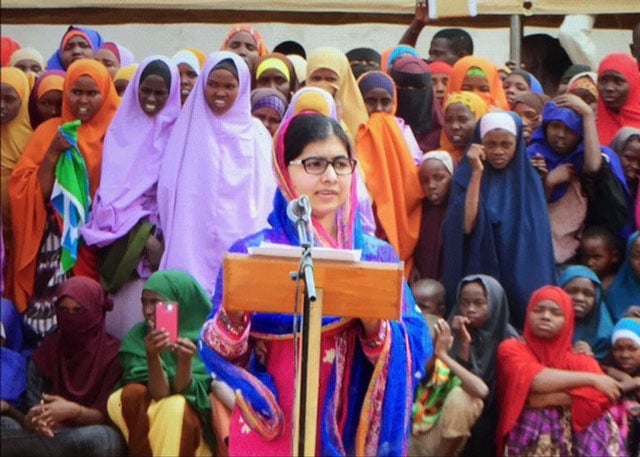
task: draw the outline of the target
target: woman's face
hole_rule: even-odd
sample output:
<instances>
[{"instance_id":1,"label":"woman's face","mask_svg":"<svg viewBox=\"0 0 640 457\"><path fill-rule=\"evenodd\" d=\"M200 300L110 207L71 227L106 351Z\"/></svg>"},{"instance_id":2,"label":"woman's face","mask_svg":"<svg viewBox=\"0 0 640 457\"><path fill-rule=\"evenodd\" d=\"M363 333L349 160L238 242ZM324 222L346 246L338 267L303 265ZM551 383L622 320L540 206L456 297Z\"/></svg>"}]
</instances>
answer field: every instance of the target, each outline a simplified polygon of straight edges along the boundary
<instances>
[{"instance_id":1,"label":"woman's face","mask_svg":"<svg viewBox=\"0 0 640 457\"><path fill-rule=\"evenodd\" d=\"M319 68L312 73L307 80L307 84L313 86L317 86L321 84L319 83L325 82L332 86L336 87L339 85L340 79L338 74L332 70L324 68Z\"/></svg>"},{"instance_id":2,"label":"woman's face","mask_svg":"<svg viewBox=\"0 0 640 457\"><path fill-rule=\"evenodd\" d=\"M198 75L191 66L185 63L180 63L178 66L180 77L180 86L181 104L184 104L188 96L193 89L197 81Z\"/></svg>"},{"instance_id":3,"label":"woman's face","mask_svg":"<svg viewBox=\"0 0 640 457\"><path fill-rule=\"evenodd\" d=\"M503 81L503 86L509 105L513 107L514 102L515 98L519 96L531 92L527 81L522 75L518 74L511 74Z\"/></svg>"},{"instance_id":4,"label":"woman's face","mask_svg":"<svg viewBox=\"0 0 640 457\"><path fill-rule=\"evenodd\" d=\"M627 101L629 94L629 84L622 74L613 70L608 70L599 75L597 84L599 96L607 108L617 112L624 106Z\"/></svg>"},{"instance_id":5,"label":"woman's face","mask_svg":"<svg viewBox=\"0 0 640 457\"><path fill-rule=\"evenodd\" d=\"M236 54L244 59L252 73L260 56L258 47L256 41L250 33L245 31L241 31L232 36L225 49Z\"/></svg>"},{"instance_id":6,"label":"woman's face","mask_svg":"<svg viewBox=\"0 0 640 457\"><path fill-rule=\"evenodd\" d=\"M452 176L442 162L436 159L428 159L423 161L419 169L419 177L425 196L430 203L435 206L439 206L447 203L450 191L450 187Z\"/></svg>"},{"instance_id":7,"label":"woman's face","mask_svg":"<svg viewBox=\"0 0 640 457\"><path fill-rule=\"evenodd\" d=\"M446 93L448 82L448 75L444 74L432 74L431 78L432 80L432 86L435 97L442 106L442 104Z\"/></svg>"},{"instance_id":8,"label":"woman's face","mask_svg":"<svg viewBox=\"0 0 640 457\"><path fill-rule=\"evenodd\" d=\"M483 286L479 283L474 281L465 284L462 288L460 294L460 314L468 318L470 322L469 325L474 328L483 328L489 317L490 312L487 294Z\"/></svg>"},{"instance_id":9,"label":"woman's face","mask_svg":"<svg viewBox=\"0 0 640 457\"><path fill-rule=\"evenodd\" d=\"M582 319L589 315L595 306L596 294L596 286L589 278L583 277L576 277L564 285L563 288L572 298L573 306L576 319Z\"/></svg>"},{"instance_id":10,"label":"woman's face","mask_svg":"<svg viewBox=\"0 0 640 457\"><path fill-rule=\"evenodd\" d=\"M165 297L155 292L149 290L143 289L141 296L141 300L143 317L147 323L149 329L155 329L155 309L157 304L163 302L167 301Z\"/></svg>"},{"instance_id":11,"label":"woman's face","mask_svg":"<svg viewBox=\"0 0 640 457\"><path fill-rule=\"evenodd\" d=\"M123 96L128 86L130 81L125 79L119 79L113 82L117 93L119 97Z\"/></svg>"},{"instance_id":12,"label":"woman's face","mask_svg":"<svg viewBox=\"0 0 640 457\"><path fill-rule=\"evenodd\" d=\"M62 313L71 314L75 314L83 311L84 308L74 299L65 295L58 303L57 306L57 311Z\"/></svg>"},{"instance_id":13,"label":"woman's face","mask_svg":"<svg viewBox=\"0 0 640 457\"><path fill-rule=\"evenodd\" d=\"M62 91L58 90L51 90L44 93L37 101L37 110L40 118L44 121L61 115L62 99Z\"/></svg>"},{"instance_id":14,"label":"woman's face","mask_svg":"<svg viewBox=\"0 0 640 457\"><path fill-rule=\"evenodd\" d=\"M475 127L477 122L469 107L460 103L455 103L448 106L445 111L444 120L444 131L446 136L456 149L464 150L472 140Z\"/></svg>"},{"instance_id":15,"label":"woman's face","mask_svg":"<svg viewBox=\"0 0 640 457\"><path fill-rule=\"evenodd\" d=\"M18 68L28 75L31 74L35 75L36 77L40 75L43 71L42 66L36 60L30 59L24 59L17 62L14 66Z\"/></svg>"},{"instance_id":16,"label":"woman's face","mask_svg":"<svg viewBox=\"0 0 640 457\"><path fill-rule=\"evenodd\" d=\"M640 178L640 136L635 135L631 137L626 143L620 155L621 163L625 177L628 182L637 182Z\"/></svg>"},{"instance_id":17,"label":"woman's face","mask_svg":"<svg viewBox=\"0 0 640 457\"><path fill-rule=\"evenodd\" d=\"M377 112L381 112L393 114L394 103L392 95L386 90L382 88L376 88L370 90L365 94L364 99L365 104L368 114L370 115Z\"/></svg>"},{"instance_id":18,"label":"woman's face","mask_svg":"<svg viewBox=\"0 0 640 457\"><path fill-rule=\"evenodd\" d=\"M291 97L290 88L290 84L283 73L276 69L267 69L261 73L260 77L256 79L256 88L272 88L277 90L284 95L284 96L288 101Z\"/></svg>"},{"instance_id":19,"label":"woman's face","mask_svg":"<svg viewBox=\"0 0 640 457\"><path fill-rule=\"evenodd\" d=\"M321 222L324 221L330 224L335 222L336 211L345 204L348 197L352 178L352 174L338 175L332 165L328 165L324 173L317 175L307 173L302 165L289 164L288 169L293 187L297 196L305 195L309 197L312 209L312 215ZM310 143L305 146L301 154L294 160L302 160L310 158L321 158L331 161L339 157L349 158L348 151L345 145L335 134L326 139Z\"/></svg>"},{"instance_id":20,"label":"woman's face","mask_svg":"<svg viewBox=\"0 0 640 457\"><path fill-rule=\"evenodd\" d=\"M274 136L282 120L280 115L275 109L268 107L262 107L253 111L252 114L255 117L260 120L270 133L273 137Z\"/></svg>"},{"instance_id":21,"label":"woman's face","mask_svg":"<svg viewBox=\"0 0 640 457\"><path fill-rule=\"evenodd\" d=\"M102 106L104 101L103 96L94 80L89 75L81 75L71 86L67 98L69 105L71 111L75 117L85 123L90 121L98 112Z\"/></svg>"},{"instance_id":22,"label":"woman's face","mask_svg":"<svg viewBox=\"0 0 640 457\"><path fill-rule=\"evenodd\" d=\"M560 332L565 322L565 316L560 306L552 300L543 300L532 307L527 316L528 324L533 334L539 338L546 339L551 339L557 336Z\"/></svg>"},{"instance_id":23,"label":"woman's face","mask_svg":"<svg viewBox=\"0 0 640 457\"><path fill-rule=\"evenodd\" d=\"M169 92L165 80L161 77L157 75L148 75L141 83L139 87L138 97L141 108L145 114L152 117L162 110L166 103L169 97Z\"/></svg>"},{"instance_id":24,"label":"woman's face","mask_svg":"<svg viewBox=\"0 0 640 457\"><path fill-rule=\"evenodd\" d=\"M635 375L640 368L640 346L633 340L629 338L620 338L613 344L612 353L617 365L624 372L631 375Z\"/></svg>"},{"instance_id":25,"label":"woman's face","mask_svg":"<svg viewBox=\"0 0 640 457\"><path fill-rule=\"evenodd\" d=\"M521 117L523 125L523 137L526 143L528 144L533 133L542 123L542 115L535 110L535 109L524 103L516 103L512 110L512 111L516 113Z\"/></svg>"},{"instance_id":26,"label":"woman's face","mask_svg":"<svg viewBox=\"0 0 640 457\"><path fill-rule=\"evenodd\" d=\"M502 129L493 129L486 133L482 139L482 145L484 149L486 160L494 169L500 170L506 168L514 157L516 150L516 137L511 133Z\"/></svg>"},{"instance_id":27,"label":"woman's face","mask_svg":"<svg viewBox=\"0 0 640 457\"><path fill-rule=\"evenodd\" d=\"M61 58L64 68L67 69L72 62L84 58L93 58L94 52L89 42L81 36L75 36L66 42L63 49L62 48Z\"/></svg>"},{"instance_id":28,"label":"woman's face","mask_svg":"<svg viewBox=\"0 0 640 457\"><path fill-rule=\"evenodd\" d=\"M18 94L12 86L6 83L0 83L0 124L6 124L13 120L19 113L22 103Z\"/></svg>"},{"instance_id":29,"label":"woman's face","mask_svg":"<svg viewBox=\"0 0 640 457\"><path fill-rule=\"evenodd\" d=\"M484 94L490 94L490 86L488 81L485 77L478 75L466 75L462 83L461 90L474 92L481 95Z\"/></svg>"},{"instance_id":30,"label":"woman's face","mask_svg":"<svg viewBox=\"0 0 640 457\"><path fill-rule=\"evenodd\" d=\"M552 120L547 124L546 131L546 137L549 144L556 153L563 156L571 153L578 145L581 139L578 135L561 121L557 120Z\"/></svg>"},{"instance_id":31,"label":"woman's face","mask_svg":"<svg viewBox=\"0 0 640 457\"><path fill-rule=\"evenodd\" d=\"M114 78L116 73L120 67L120 63L115 55L111 50L104 48L97 50L94 56L94 59L103 64L107 70L112 80Z\"/></svg>"},{"instance_id":32,"label":"woman's face","mask_svg":"<svg viewBox=\"0 0 640 457\"><path fill-rule=\"evenodd\" d=\"M235 76L228 70L220 68L210 72L205 87L205 97L208 104L214 114L221 115L227 112L233 105L238 95L239 89L239 83Z\"/></svg>"}]
</instances>

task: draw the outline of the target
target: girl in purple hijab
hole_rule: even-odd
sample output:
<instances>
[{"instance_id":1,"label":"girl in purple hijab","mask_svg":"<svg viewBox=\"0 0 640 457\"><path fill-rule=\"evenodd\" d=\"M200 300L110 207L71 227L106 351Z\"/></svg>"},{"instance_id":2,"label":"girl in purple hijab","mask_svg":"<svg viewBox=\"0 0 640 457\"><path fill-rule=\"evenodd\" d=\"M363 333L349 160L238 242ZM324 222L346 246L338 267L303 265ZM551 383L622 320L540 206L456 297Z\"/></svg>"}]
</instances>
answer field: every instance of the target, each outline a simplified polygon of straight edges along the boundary
<instances>
[{"instance_id":1,"label":"girl in purple hijab","mask_svg":"<svg viewBox=\"0 0 640 457\"><path fill-rule=\"evenodd\" d=\"M105 136L102 168L100 184L93 204L89 223L82 228L82 236L88 245L103 248L100 270L101 281L108 291L116 292L133 278L146 279L157 268L162 251L161 237L158 228L159 223L157 197L157 184L164 150L181 108L180 99L180 79L177 67L171 60L163 56L152 56L143 61L123 97L122 102ZM122 336L138 319L138 307L127 313L125 299L120 300L116 294L114 316L119 316L124 323L113 328L110 320L108 324L110 332Z\"/></svg>"},{"instance_id":2,"label":"girl in purple hijab","mask_svg":"<svg viewBox=\"0 0 640 457\"><path fill-rule=\"evenodd\" d=\"M250 105L251 77L248 67L242 58L227 51L218 51L209 55L202 73L182 110L167 144L167 153L163 158L158 186L158 201L165 246L160 269L180 269L190 273L212 294L223 255L234 241L266 227L276 185L271 166L271 135L258 119L252 118Z\"/></svg>"}]
</instances>

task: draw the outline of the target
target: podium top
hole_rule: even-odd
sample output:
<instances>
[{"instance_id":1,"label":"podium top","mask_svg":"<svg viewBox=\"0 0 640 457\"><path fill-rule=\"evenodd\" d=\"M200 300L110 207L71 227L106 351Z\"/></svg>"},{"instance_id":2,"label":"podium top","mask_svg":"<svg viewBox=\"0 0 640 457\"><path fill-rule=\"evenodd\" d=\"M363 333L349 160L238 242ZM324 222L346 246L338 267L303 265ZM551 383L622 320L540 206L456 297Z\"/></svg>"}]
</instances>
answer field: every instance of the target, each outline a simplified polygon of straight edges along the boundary
<instances>
[{"instance_id":1,"label":"podium top","mask_svg":"<svg viewBox=\"0 0 640 457\"><path fill-rule=\"evenodd\" d=\"M404 266L403 262L395 263L367 262L347 262L330 260L314 259L314 272L316 288L323 291L323 314L329 316L374 319L400 320L402 313L402 302ZM297 273L299 268L299 260L283 257L227 253L223 261L223 279L224 283L223 303L227 310L293 314L295 301L295 281L291 279L291 273Z\"/></svg>"}]
</instances>

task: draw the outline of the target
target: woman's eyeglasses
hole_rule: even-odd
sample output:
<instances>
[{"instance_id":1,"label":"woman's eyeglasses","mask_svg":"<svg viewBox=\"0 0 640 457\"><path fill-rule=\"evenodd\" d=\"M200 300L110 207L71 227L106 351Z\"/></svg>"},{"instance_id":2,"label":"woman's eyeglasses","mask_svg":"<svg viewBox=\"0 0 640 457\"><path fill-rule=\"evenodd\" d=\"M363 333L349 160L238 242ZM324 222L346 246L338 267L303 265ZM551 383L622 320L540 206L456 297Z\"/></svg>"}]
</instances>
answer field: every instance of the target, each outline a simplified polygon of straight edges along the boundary
<instances>
[{"instance_id":1,"label":"woman's eyeglasses","mask_svg":"<svg viewBox=\"0 0 640 457\"><path fill-rule=\"evenodd\" d=\"M300 160L294 160L289 162L289 165L302 165L306 173L314 175L319 175L324 174L330 164L331 164L334 170L337 175L349 175L353 173L357 164L357 160L348 157L340 156L341 157L336 157L332 160L320 157L310 157Z\"/></svg>"}]
</instances>

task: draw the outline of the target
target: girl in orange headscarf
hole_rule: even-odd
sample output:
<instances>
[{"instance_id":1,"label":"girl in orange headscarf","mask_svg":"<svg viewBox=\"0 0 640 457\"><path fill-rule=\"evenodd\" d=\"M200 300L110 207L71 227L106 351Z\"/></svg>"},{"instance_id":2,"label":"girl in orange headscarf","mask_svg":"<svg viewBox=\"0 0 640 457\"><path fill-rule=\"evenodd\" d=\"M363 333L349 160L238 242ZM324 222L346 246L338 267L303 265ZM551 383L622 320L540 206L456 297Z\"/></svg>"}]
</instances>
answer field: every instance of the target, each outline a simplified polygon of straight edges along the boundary
<instances>
[{"instance_id":1,"label":"girl in orange headscarf","mask_svg":"<svg viewBox=\"0 0 640 457\"><path fill-rule=\"evenodd\" d=\"M30 123L28 108L28 102L30 90L28 78L22 70L14 67L3 67L0 71L1 92L4 106L0 118L1 186L2 216L3 238L8 258L12 248L11 215L8 192L10 176L18 161L33 132Z\"/></svg>"},{"instance_id":2,"label":"girl in orange headscarf","mask_svg":"<svg viewBox=\"0 0 640 457\"><path fill-rule=\"evenodd\" d=\"M372 198L378 223L377 235L391 244L405 264L405 274L407 278L413 267L413 254L419 235L421 216L421 205L424 195L418 176L418 170L402 128L404 124L395 117L396 105L396 92L393 79L382 71L373 71L362 74L358 81L370 115L367 123L360 126L357 138L357 152L364 174L366 184Z\"/></svg>"},{"instance_id":3,"label":"girl in orange headscarf","mask_svg":"<svg viewBox=\"0 0 640 457\"><path fill-rule=\"evenodd\" d=\"M29 142L11 176L9 194L14 216L12 222L15 241L14 272L14 297L16 305L21 313L27 311L27 320L39 334L44 334L54 322L53 294L56 286L63 281L68 274L95 276L95 271L86 264L87 254L81 247L74 269L66 273L60 269L61 241L61 230L65 222L62 216L53 211L50 201L56 178L56 165L70 145L58 130L61 125L79 119L82 123L78 130L78 149L86 165L90 194L94 195L99 183L103 141L104 135L120 102L112 81L105 67L95 60L82 59L70 64L64 81L62 113L61 117L51 119L40 125Z\"/></svg>"},{"instance_id":4,"label":"girl in orange headscarf","mask_svg":"<svg viewBox=\"0 0 640 457\"><path fill-rule=\"evenodd\" d=\"M246 62L252 75L253 75L259 58L269 53L262 36L258 30L250 26L242 24L238 24L233 27L225 39L220 50L227 50L241 56Z\"/></svg>"},{"instance_id":5,"label":"girl in orange headscarf","mask_svg":"<svg viewBox=\"0 0 640 457\"><path fill-rule=\"evenodd\" d=\"M456 62L449 76L449 80L447 88L447 96L453 92L462 91L468 91L475 92L485 100L489 106L493 106L501 110L508 110L509 106L503 89L502 82L498 71L496 67L493 63L486 59L474 56L465 56Z\"/></svg>"}]
</instances>

